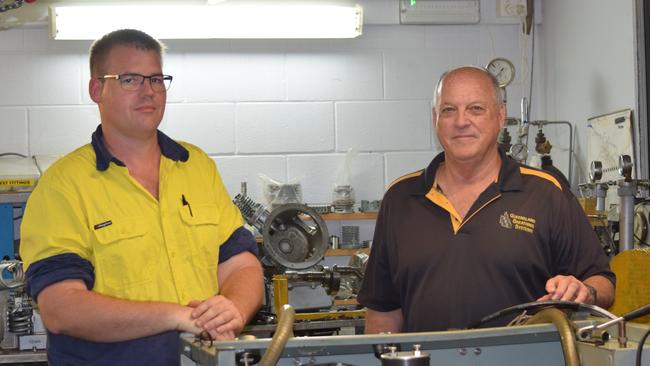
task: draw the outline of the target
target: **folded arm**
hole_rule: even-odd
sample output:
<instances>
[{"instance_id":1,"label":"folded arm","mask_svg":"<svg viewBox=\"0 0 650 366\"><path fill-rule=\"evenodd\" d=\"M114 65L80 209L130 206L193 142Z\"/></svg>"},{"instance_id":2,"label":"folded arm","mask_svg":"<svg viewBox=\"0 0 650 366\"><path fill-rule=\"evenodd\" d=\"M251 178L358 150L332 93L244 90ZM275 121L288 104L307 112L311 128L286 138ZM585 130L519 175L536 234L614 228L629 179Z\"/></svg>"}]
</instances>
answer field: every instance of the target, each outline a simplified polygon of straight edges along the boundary
<instances>
[{"instance_id":1,"label":"folded arm","mask_svg":"<svg viewBox=\"0 0 650 366\"><path fill-rule=\"evenodd\" d=\"M191 303L195 308L191 315L196 321L196 325L209 332L213 339L231 339L242 331L244 327L251 319L261 305L263 296L263 275L260 263L256 257L250 252L242 252L220 263L217 270L220 293L204 301Z\"/></svg>"},{"instance_id":2,"label":"folded arm","mask_svg":"<svg viewBox=\"0 0 650 366\"><path fill-rule=\"evenodd\" d=\"M95 342L113 342L130 340L174 330L189 332L196 334L200 333L201 329L196 327L191 316L192 308L171 303L157 302L142 302L117 299L88 290L82 280L68 279L48 286L39 293L37 300L43 321L48 330L55 334L63 334Z\"/></svg>"}]
</instances>

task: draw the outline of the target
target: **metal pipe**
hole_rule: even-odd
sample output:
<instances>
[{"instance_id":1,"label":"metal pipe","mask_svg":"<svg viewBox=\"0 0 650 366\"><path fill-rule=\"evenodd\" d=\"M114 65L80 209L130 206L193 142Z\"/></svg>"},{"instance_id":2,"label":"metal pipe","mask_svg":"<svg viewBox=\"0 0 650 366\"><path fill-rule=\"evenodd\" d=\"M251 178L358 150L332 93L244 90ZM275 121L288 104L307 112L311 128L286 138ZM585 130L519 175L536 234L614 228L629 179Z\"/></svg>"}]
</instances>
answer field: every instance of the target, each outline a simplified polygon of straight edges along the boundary
<instances>
[{"instance_id":1,"label":"metal pipe","mask_svg":"<svg viewBox=\"0 0 650 366\"><path fill-rule=\"evenodd\" d=\"M588 339L593 332L607 328L618 323L619 329L619 344L622 348L626 348L627 340L625 326L625 322L650 314L650 303L621 316L620 317L612 318L606 322L596 325L589 325L578 329L577 334L578 339L583 340Z\"/></svg>"},{"instance_id":2,"label":"metal pipe","mask_svg":"<svg viewBox=\"0 0 650 366\"><path fill-rule=\"evenodd\" d=\"M596 210L599 211L605 211L605 200L607 196L608 186L606 183L597 183L595 184L596 206Z\"/></svg>"},{"instance_id":3,"label":"metal pipe","mask_svg":"<svg viewBox=\"0 0 650 366\"><path fill-rule=\"evenodd\" d=\"M634 205L636 189L636 181L634 180L627 181L623 179L618 182L619 187L617 191L620 199L620 207L619 224L620 228L619 245L619 252L632 249L634 248L634 218L635 214L634 209Z\"/></svg>"},{"instance_id":4,"label":"metal pipe","mask_svg":"<svg viewBox=\"0 0 650 366\"><path fill-rule=\"evenodd\" d=\"M559 333L565 361L565 365L570 366L580 366L580 361L574 332L572 326L567 317L562 311L554 308L548 308L540 311L525 323L528 324L536 324L547 323L549 322L555 325Z\"/></svg>"},{"instance_id":5,"label":"metal pipe","mask_svg":"<svg viewBox=\"0 0 650 366\"><path fill-rule=\"evenodd\" d=\"M293 337L293 324L295 315L295 311L290 305L286 304L283 307L278 320L278 325L270 343L259 364L261 366L275 366L277 363L285 346L289 339Z\"/></svg>"}]
</instances>

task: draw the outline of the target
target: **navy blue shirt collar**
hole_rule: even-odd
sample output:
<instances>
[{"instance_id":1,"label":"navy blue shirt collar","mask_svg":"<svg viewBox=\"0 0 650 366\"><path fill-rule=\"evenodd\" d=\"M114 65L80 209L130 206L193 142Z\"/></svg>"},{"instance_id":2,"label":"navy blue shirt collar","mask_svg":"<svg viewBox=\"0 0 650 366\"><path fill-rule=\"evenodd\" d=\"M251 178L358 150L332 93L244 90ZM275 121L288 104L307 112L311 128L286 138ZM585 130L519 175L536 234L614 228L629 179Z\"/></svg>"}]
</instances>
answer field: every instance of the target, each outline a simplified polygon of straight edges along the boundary
<instances>
[{"instance_id":1,"label":"navy blue shirt collar","mask_svg":"<svg viewBox=\"0 0 650 366\"><path fill-rule=\"evenodd\" d=\"M499 191L514 191L521 190L523 185L521 174L519 169L521 165L513 159L506 155L505 151L499 147L498 151L501 158L501 164L497 184ZM422 185L417 195L426 195L432 188L435 181L435 175L440 164L445 161L445 153L443 151L434 158L426 169L424 169L422 176Z\"/></svg>"},{"instance_id":2,"label":"navy blue shirt collar","mask_svg":"<svg viewBox=\"0 0 650 366\"><path fill-rule=\"evenodd\" d=\"M110 162L116 163L115 164L124 168L125 164L110 153L106 147L103 140L103 132L100 124L92 135L91 143L96 155L96 168L100 171L104 171L108 169ZM172 160L177 161L186 162L189 157L189 151L159 130L157 132L157 138L161 151L162 155Z\"/></svg>"}]
</instances>

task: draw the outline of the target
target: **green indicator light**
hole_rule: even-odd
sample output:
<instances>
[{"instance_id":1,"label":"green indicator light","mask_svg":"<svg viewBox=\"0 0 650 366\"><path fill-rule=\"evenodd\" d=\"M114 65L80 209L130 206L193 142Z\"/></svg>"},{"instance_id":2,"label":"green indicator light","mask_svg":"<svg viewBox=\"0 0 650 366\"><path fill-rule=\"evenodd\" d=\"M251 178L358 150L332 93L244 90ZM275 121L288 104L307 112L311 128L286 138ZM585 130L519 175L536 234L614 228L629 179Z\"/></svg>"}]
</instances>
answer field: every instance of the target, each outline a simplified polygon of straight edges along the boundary
<instances>
[{"instance_id":1,"label":"green indicator light","mask_svg":"<svg viewBox=\"0 0 650 366\"><path fill-rule=\"evenodd\" d=\"M416 6L416 4L417 0L410 0L410 5L412 6Z\"/></svg>"}]
</instances>

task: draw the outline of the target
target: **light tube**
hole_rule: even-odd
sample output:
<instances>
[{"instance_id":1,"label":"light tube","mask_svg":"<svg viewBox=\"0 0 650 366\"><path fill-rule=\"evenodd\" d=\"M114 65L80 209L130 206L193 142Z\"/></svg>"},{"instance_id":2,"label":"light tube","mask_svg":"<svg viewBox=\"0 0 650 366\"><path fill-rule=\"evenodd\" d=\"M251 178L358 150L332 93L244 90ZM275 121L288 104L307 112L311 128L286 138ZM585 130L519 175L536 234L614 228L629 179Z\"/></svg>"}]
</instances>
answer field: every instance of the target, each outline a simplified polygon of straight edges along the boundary
<instances>
[{"instance_id":1,"label":"light tube","mask_svg":"<svg viewBox=\"0 0 650 366\"><path fill-rule=\"evenodd\" d=\"M361 35L363 14L361 6L319 2L262 2L256 3L239 1L221 3L214 5L178 5L174 4L148 5L141 4L107 5L80 4L76 5L50 5L50 32L53 40L96 39L111 31L124 28L132 28L141 30L159 39L193 39L226 38L234 39L353 38Z\"/></svg>"}]
</instances>

